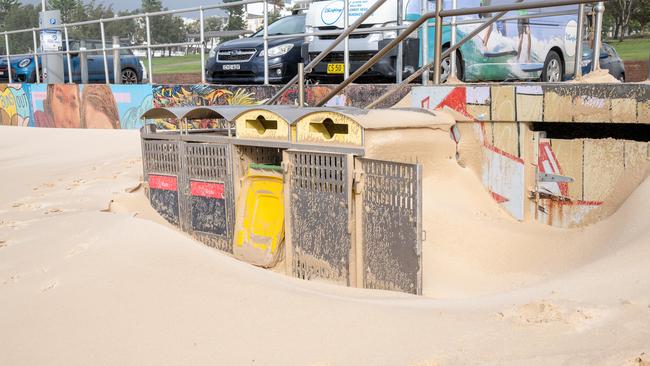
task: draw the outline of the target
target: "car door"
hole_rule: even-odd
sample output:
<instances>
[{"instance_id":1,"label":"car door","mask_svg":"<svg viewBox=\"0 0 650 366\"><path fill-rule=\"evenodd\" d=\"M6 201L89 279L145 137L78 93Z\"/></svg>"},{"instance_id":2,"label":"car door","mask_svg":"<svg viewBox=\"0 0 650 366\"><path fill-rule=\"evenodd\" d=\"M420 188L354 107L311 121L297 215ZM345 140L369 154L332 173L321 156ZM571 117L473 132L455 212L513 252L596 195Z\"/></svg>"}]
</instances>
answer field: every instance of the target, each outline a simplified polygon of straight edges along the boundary
<instances>
[{"instance_id":1,"label":"car door","mask_svg":"<svg viewBox=\"0 0 650 366\"><path fill-rule=\"evenodd\" d=\"M86 42L88 49L95 49L99 51L92 51L88 53L88 66L89 82L105 82L104 63L103 55L102 51L98 50L102 48L102 42L93 41L89 42Z\"/></svg>"}]
</instances>

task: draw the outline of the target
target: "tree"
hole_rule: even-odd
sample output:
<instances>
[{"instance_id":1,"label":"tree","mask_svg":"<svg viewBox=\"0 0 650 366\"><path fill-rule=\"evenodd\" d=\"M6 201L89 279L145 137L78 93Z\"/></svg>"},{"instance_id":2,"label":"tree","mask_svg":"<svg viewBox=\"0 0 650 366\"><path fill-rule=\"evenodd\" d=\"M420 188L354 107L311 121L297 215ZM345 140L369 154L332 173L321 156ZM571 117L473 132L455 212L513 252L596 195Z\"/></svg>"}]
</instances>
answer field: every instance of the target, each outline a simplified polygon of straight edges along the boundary
<instances>
[{"instance_id":1,"label":"tree","mask_svg":"<svg viewBox=\"0 0 650 366\"><path fill-rule=\"evenodd\" d=\"M612 8L612 14L615 18L616 27L615 30L615 37L618 36L619 40L622 42L627 34L629 29L630 18L632 14L634 7L635 0L617 0L605 3Z\"/></svg>"},{"instance_id":2,"label":"tree","mask_svg":"<svg viewBox=\"0 0 650 366\"><path fill-rule=\"evenodd\" d=\"M83 3L79 0L48 0L48 9L56 9L60 10L61 15L61 19L63 23L70 23L75 22L82 21L87 19Z\"/></svg>"},{"instance_id":3,"label":"tree","mask_svg":"<svg viewBox=\"0 0 650 366\"><path fill-rule=\"evenodd\" d=\"M638 5L633 13L632 17L639 25L639 31L643 33L646 31L646 27L650 21L650 0L638 0Z\"/></svg>"},{"instance_id":4,"label":"tree","mask_svg":"<svg viewBox=\"0 0 650 366\"><path fill-rule=\"evenodd\" d=\"M238 5L236 6L231 6L227 8L229 14L227 23L225 29L228 30L245 30L247 26L244 11L244 5ZM224 0L223 3L228 3L237 1L239 0ZM223 41L234 38L236 37L224 37Z\"/></svg>"},{"instance_id":5,"label":"tree","mask_svg":"<svg viewBox=\"0 0 650 366\"><path fill-rule=\"evenodd\" d=\"M14 6L10 8L6 15L3 26L4 30L18 30L27 28L38 27L38 20L40 8L30 4L26 5ZM18 33L9 35L10 51L13 54L17 54L33 52L33 40L32 32L26 32L22 33ZM2 42L2 53L4 53L4 42Z\"/></svg>"},{"instance_id":6,"label":"tree","mask_svg":"<svg viewBox=\"0 0 650 366\"><path fill-rule=\"evenodd\" d=\"M5 20L8 13L18 6L18 0L0 0L0 29L4 29L5 25Z\"/></svg>"},{"instance_id":7,"label":"tree","mask_svg":"<svg viewBox=\"0 0 650 366\"><path fill-rule=\"evenodd\" d=\"M167 14L165 15L150 17L150 34L152 44L171 43L175 43L182 42L188 33L181 18L171 14ZM140 12L156 12L168 9L162 7L162 2L159 0L142 0ZM171 55L171 47L167 47L169 55ZM146 34L142 38L146 40ZM142 30L146 32L147 29Z\"/></svg>"}]
</instances>

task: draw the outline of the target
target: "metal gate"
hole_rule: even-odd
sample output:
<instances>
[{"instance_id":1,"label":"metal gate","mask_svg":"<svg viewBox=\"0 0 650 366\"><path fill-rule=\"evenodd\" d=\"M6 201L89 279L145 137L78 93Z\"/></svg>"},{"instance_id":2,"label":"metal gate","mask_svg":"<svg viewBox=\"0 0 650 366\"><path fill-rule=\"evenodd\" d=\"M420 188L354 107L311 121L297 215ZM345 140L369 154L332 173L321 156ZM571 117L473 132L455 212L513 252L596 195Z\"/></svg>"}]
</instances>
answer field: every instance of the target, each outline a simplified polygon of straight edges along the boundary
<instances>
[{"instance_id":1,"label":"metal gate","mask_svg":"<svg viewBox=\"0 0 650 366\"><path fill-rule=\"evenodd\" d=\"M165 219L175 225L179 225L179 207L178 186L179 164L179 141L169 139L151 140L142 139L144 175L144 180L148 183L149 189L149 196L152 207Z\"/></svg>"},{"instance_id":2,"label":"metal gate","mask_svg":"<svg viewBox=\"0 0 650 366\"><path fill-rule=\"evenodd\" d=\"M422 230L421 169L419 164L408 164L359 158L363 174L361 221L362 225L363 287L378 289L393 290L417 294L421 294L421 236Z\"/></svg>"},{"instance_id":3,"label":"metal gate","mask_svg":"<svg viewBox=\"0 0 650 366\"><path fill-rule=\"evenodd\" d=\"M184 142L182 151L183 171L181 175L181 211L181 229L190 232L207 244L223 251L232 253L232 240L234 228L234 199L231 160L231 145L224 143L212 143Z\"/></svg>"},{"instance_id":4,"label":"metal gate","mask_svg":"<svg viewBox=\"0 0 650 366\"><path fill-rule=\"evenodd\" d=\"M348 163L346 155L325 153L290 151L290 221L291 245L289 254L293 276L309 280L321 279L350 286L350 271L351 235L349 229L350 188L348 181Z\"/></svg>"}]
</instances>

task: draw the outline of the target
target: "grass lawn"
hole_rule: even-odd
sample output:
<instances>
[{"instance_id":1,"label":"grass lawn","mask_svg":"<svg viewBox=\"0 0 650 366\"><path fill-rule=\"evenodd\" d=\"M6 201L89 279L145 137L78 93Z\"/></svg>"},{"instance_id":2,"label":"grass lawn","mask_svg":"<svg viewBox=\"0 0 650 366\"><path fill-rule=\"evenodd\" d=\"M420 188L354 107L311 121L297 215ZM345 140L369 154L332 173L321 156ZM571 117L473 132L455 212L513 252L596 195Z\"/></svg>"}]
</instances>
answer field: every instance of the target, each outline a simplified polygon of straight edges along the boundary
<instances>
[{"instance_id":1,"label":"grass lawn","mask_svg":"<svg viewBox=\"0 0 650 366\"><path fill-rule=\"evenodd\" d=\"M621 58L625 61L642 61L647 60L650 56L650 38L643 38L641 39L628 39L622 42L615 40L605 41L609 44L614 47Z\"/></svg>"},{"instance_id":2,"label":"grass lawn","mask_svg":"<svg viewBox=\"0 0 650 366\"><path fill-rule=\"evenodd\" d=\"M201 72L202 67L199 54L190 54L192 55L165 57L156 57L152 58L152 66L154 74L192 73L197 73ZM142 58L143 63L147 66L147 61L146 56ZM206 60L208 55L206 54Z\"/></svg>"}]
</instances>

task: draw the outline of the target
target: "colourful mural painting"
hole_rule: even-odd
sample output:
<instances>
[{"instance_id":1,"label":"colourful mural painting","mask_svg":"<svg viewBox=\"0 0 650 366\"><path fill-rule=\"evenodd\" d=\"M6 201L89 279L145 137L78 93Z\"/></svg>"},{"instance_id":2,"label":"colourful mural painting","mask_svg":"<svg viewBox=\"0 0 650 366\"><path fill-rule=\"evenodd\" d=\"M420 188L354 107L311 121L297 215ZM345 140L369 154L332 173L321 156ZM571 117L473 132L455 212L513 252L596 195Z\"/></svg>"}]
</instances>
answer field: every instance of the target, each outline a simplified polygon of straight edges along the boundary
<instances>
[{"instance_id":1,"label":"colourful mural painting","mask_svg":"<svg viewBox=\"0 0 650 366\"><path fill-rule=\"evenodd\" d=\"M0 125L23 126L33 126L33 115L30 106L30 84L0 84Z\"/></svg>"},{"instance_id":2,"label":"colourful mural painting","mask_svg":"<svg viewBox=\"0 0 650 366\"><path fill-rule=\"evenodd\" d=\"M32 85L32 108L34 115L34 127L76 128L97 128L130 129L142 127L142 123L139 116L153 106L151 88L145 84L137 86L94 84L84 85L68 84Z\"/></svg>"},{"instance_id":3,"label":"colourful mural painting","mask_svg":"<svg viewBox=\"0 0 650 366\"><path fill-rule=\"evenodd\" d=\"M263 103L279 91L280 87L275 85L233 86L224 86L200 84L176 85L115 85L93 84L86 85L64 84L0 84L0 124L39 127L78 128L109 128L136 129L142 126L141 115L149 108L206 105L251 105ZM364 107L386 92L392 85L379 84L365 85L351 85L338 95L328 101L327 106L347 106ZM305 89L305 100L307 105L314 105L324 98L332 89L332 85L308 85ZM282 104L297 105L298 95L298 88L290 88L280 98L278 103ZM384 107L393 105L405 97L411 91L408 85L382 103ZM198 120L191 122L190 128L205 128L222 127L219 120ZM178 125L177 121L170 119L151 121L162 129L176 129Z\"/></svg>"}]
</instances>

